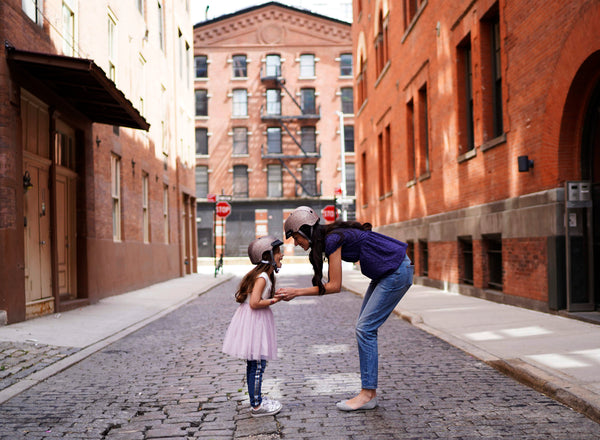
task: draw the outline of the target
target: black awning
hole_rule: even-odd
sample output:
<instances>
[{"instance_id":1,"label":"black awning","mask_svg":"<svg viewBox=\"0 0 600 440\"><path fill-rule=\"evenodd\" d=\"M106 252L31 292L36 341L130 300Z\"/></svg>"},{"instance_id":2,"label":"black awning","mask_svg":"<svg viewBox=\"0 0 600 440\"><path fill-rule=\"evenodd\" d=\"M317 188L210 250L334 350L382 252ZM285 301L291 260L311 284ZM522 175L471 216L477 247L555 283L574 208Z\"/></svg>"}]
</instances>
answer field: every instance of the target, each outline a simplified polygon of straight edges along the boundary
<instances>
[{"instance_id":1,"label":"black awning","mask_svg":"<svg viewBox=\"0 0 600 440\"><path fill-rule=\"evenodd\" d=\"M91 60L87 59L18 50L10 47L7 50L7 60L12 69L29 76L41 83L51 91L93 122L149 130L149 124L134 106L107 76L102 69Z\"/></svg>"}]
</instances>

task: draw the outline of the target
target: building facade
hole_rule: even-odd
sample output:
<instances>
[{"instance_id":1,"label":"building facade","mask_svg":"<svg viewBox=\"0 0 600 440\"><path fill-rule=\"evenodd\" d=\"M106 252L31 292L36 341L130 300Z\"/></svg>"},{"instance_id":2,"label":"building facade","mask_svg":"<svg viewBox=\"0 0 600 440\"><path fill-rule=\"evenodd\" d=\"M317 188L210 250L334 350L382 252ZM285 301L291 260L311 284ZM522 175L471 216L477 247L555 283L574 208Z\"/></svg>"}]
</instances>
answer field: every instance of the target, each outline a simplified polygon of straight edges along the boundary
<instances>
[{"instance_id":1,"label":"building facade","mask_svg":"<svg viewBox=\"0 0 600 440\"><path fill-rule=\"evenodd\" d=\"M407 241L419 281L439 287L534 309L580 311L597 309L600 302L600 280L595 276L600 260L599 186L600 178L600 34L600 4L594 0L544 1L471 0L448 2L436 0L355 0L353 24L357 193L357 217L375 224L378 230Z\"/></svg>"},{"instance_id":2,"label":"building facade","mask_svg":"<svg viewBox=\"0 0 600 440\"><path fill-rule=\"evenodd\" d=\"M196 124L196 182L199 256L245 256L248 245L254 238L269 233L282 238L284 218L297 206L309 205L318 211L338 199L349 202L339 206L341 214L352 217L354 209L354 147L351 25L344 22L274 2L270 2L194 25ZM206 199L211 194L231 204L231 214L223 221L214 216L215 203ZM286 241L285 253L293 254L293 243Z\"/></svg>"},{"instance_id":3,"label":"building facade","mask_svg":"<svg viewBox=\"0 0 600 440\"><path fill-rule=\"evenodd\" d=\"M0 3L0 35L5 44L0 61L0 95L4 104L0 111L0 309L4 321L11 323L99 301L99 299L193 272L196 264L193 129L192 29L188 1L154 1L7 0Z\"/></svg>"}]
</instances>

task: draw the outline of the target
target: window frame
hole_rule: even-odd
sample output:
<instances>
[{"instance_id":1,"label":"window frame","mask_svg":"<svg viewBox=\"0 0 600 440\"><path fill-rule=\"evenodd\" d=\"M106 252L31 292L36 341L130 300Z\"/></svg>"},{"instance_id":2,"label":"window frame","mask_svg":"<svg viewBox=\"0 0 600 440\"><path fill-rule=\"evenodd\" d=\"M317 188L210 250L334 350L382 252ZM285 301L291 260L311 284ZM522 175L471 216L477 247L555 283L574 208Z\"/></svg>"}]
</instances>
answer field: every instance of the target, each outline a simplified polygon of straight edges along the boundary
<instances>
[{"instance_id":1,"label":"window frame","mask_svg":"<svg viewBox=\"0 0 600 440\"><path fill-rule=\"evenodd\" d=\"M316 59L315 54L305 53L300 55L299 60L299 78L316 78Z\"/></svg>"},{"instance_id":2,"label":"window frame","mask_svg":"<svg viewBox=\"0 0 600 440\"><path fill-rule=\"evenodd\" d=\"M208 117L208 104L209 98L207 89L195 89L195 117ZM199 95L201 99L199 102ZM198 106L201 105L201 107ZM204 112L201 111L204 110Z\"/></svg>"},{"instance_id":3,"label":"window frame","mask_svg":"<svg viewBox=\"0 0 600 440\"><path fill-rule=\"evenodd\" d=\"M233 127L232 132L232 155L248 155L248 127Z\"/></svg>"},{"instance_id":4,"label":"window frame","mask_svg":"<svg viewBox=\"0 0 600 440\"><path fill-rule=\"evenodd\" d=\"M247 117L248 115L248 93L247 89L238 88L232 91L232 118Z\"/></svg>"},{"instance_id":5,"label":"window frame","mask_svg":"<svg viewBox=\"0 0 600 440\"><path fill-rule=\"evenodd\" d=\"M209 143L208 128L204 127L195 127L196 147L195 152L196 156L208 156L209 152ZM203 135L199 138L199 133ZM205 149L205 152L201 151ZM205 142L200 142L202 140Z\"/></svg>"},{"instance_id":6,"label":"window frame","mask_svg":"<svg viewBox=\"0 0 600 440\"><path fill-rule=\"evenodd\" d=\"M232 56L232 78L248 78L247 67L247 56L242 54L237 54ZM236 65L236 61L243 60L243 66ZM244 73L240 74L237 73Z\"/></svg>"},{"instance_id":7,"label":"window frame","mask_svg":"<svg viewBox=\"0 0 600 440\"><path fill-rule=\"evenodd\" d=\"M208 56L203 54L199 55L194 55L194 69L195 79L208 79L208 64L209 66ZM203 64L200 60L204 60Z\"/></svg>"}]
</instances>

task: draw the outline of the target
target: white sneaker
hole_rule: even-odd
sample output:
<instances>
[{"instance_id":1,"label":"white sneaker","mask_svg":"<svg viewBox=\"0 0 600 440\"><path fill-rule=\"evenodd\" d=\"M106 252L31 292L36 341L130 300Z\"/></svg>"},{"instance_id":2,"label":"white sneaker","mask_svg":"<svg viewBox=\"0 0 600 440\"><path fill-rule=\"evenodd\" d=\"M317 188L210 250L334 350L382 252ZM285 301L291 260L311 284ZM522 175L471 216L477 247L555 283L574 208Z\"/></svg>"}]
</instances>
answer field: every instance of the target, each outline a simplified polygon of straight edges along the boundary
<instances>
[{"instance_id":1,"label":"white sneaker","mask_svg":"<svg viewBox=\"0 0 600 440\"><path fill-rule=\"evenodd\" d=\"M275 400L271 400L267 398L263 398L261 406L256 409L252 408L251 413L252 417L260 417L272 415L276 415L282 409L282 405L279 401Z\"/></svg>"}]
</instances>

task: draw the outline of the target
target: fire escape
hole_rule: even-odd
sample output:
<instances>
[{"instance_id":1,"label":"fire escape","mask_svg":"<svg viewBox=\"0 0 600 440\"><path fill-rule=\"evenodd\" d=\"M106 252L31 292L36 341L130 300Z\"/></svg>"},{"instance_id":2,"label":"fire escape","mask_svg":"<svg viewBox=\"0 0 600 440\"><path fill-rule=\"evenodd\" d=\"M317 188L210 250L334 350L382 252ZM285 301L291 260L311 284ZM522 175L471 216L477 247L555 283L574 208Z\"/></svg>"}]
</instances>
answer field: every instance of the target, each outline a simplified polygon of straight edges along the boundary
<instances>
[{"instance_id":1,"label":"fire escape","mask_svg":"<svg viewBox=\"0 0 600 440\"><path fill-rule=\"evenodd\" d=\"M261 106L261 121L272 127L278 127L280 135L279 140L270 138L269 129L267 129L267 146L263 145L261 149L261 159L277 159L281 164L282 168L288 172L296 182L296 188L300 187L305 195L312 197L320 196L320 186L316 182L316 172L314 178L314 185L308 185L296 176L288 164L290 160L304 159L303 163L315 163L320 157L320 144L316 145L315 125L320 119L320 107L316 106L314 89L301 89L301 103L297 100L285 85L285 80L281 74L281 67L278 56L274 63L267 56L267 63L261 67L261 81L266 90L266 106ZM282 89L290 98L299 111L290 115L283 115L281 101ZM287 133L299 150L297 154L285 154L281 140L283 132ZM300 129L302 136L300 140L292 129Z\"/></svg>"}]
</instances>

